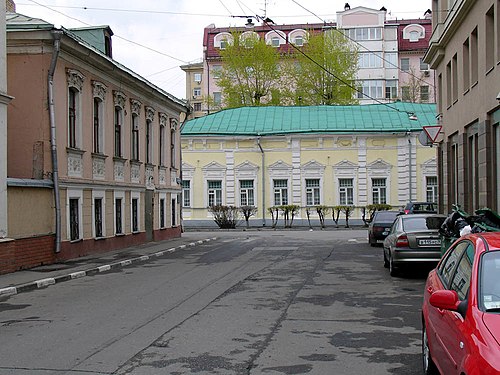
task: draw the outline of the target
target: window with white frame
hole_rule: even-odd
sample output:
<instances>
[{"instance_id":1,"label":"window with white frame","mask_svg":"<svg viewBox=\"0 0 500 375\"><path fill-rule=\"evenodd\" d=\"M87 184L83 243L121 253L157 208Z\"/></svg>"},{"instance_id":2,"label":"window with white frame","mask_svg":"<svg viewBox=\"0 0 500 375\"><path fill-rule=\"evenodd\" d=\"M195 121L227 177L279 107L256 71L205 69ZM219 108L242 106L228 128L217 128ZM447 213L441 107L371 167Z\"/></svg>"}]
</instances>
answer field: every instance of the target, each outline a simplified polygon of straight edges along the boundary
<instances>
[{"instance_id":1,"label":"window with white frame","mask_svg":"<svg viewBox=\"0 0 500 375\"><path fill-rule=\"evenodd\" d=\"M220 180L209 180L208 182L207 180L208 192L208 206L221 205L222 203L222 181Z\"/></svg>"},{"instance_id":2,"label":"window with white frame","mask_svg":"<svg viewBox=\"0 0 500 375\"><path fill-rule=\"evenodd\" d=\"M229 44L228 39L223 39L221 40L220 41L220 49L226 49L228 45Z\"/></svg>"},{"instance_id":3,"label":"window with white frame","mask_svg":"<svg viewBox=\"0 0 500 375\"><path fill-rule=\"evenodd\" d=\"M288 204L288 180L284 179L274 179L273 181L274 199L274 204L275 206L286 205Z\"/></svg>"},{"instance_id":4,"label":"window with white frame","mask_svg":"<svg viewBox=\"0 0 500 375\"><path fill-rule=\"evenodd\" d=\"M306 204L307 206L311 206L320 205L320 179L307 179L305 180L306 188Z\"/></svg>"},{"instance_id":5,"label":"window with white frame","mask_svg":"<svg viewBox=\"0 0 500 375\"><path fill-rule=\"evenodd\" d=\"M214 104L219 105L220 105L222 100L221 101L222 96L221 98L221 92L213 92L213 96Z\"/></svg>"},{"instance_id":6,"label":"window with white frame","mask_svg":"<svg viewBox=\"0 0 500 375\"><path fill-rule=\"evenodd\" d=\"M387 194L386 179L384 178L373 178L372 181L372 203L375 204L386 204L387 202Z\"/></svg>"},{"instance_id":7,"label":"window with white frame","mask_svg":"<svg viewBox=\"0 0 500 375\"><path fill-rule=\"evenodd\" d=\"M103 104L101 99L95 97L93 101L93 153L102 153L102 112Z\"/></svg>"},{"instance_id":8,"label":"window with white frame","mask_svg":"<svg viewBox=\"0 0 500 375\"><path fill-rule=\"evenodd\" d=\"M385 67L391 69L397 69L398 67L398 55L397 53L389 52L387 53L385 53Z\"/></svg>"},{"instance_id":9,"label":"window with white frame","mask_svg":"<svg viewBox=\"0 0 500 375\"><path fill-rule=\"evenodd\" d=\"M68 239L71 241L77 241L83 239L83 222L82 218L83 212L83 190L67 190L67 229Z\"/></svg>"},{"instance_id":10,"label":"window with white frame","mask_svg":"<svg viewBox=\"0 0 500 375\"><path fill-rule=\"evenodd\" d=\"M171 129L170 134L170 155L171 167L174 168L175 168L176 158L176 136L175 129Z\"/></svg>"},{"instance_id":11,"label":"window with white frame","mask_svg":"<svg viewBox=\"0 0 500 375\"><path fill-rule=\"evenodd\" d=\"M212 76L215 78L219 78L221 74L222 70L222 65L213 65L212 68Z\"/></svg>"},{"instance_id":12,"label":"window with white frame","mask_svg":"<svg viewBox=\"0 0 500 375\"><path fill-rule=\"evenodd\" d=\"M240 189L240 206L253 206L255 205L254 198L254 181L252 180L241 180L239 181Z\"/></svg>"},{"instance_id":13,"label":"window with white frame","mask_svg":"<svg viewBox=\"0 0 500 375\"><path fill-rule=\"evenodd\" d=\"M114 216L115 234L118 235L123 234L124 212L124 199L125 197L123 192L119 193L115 191L114 200Z\"/></svg>"},{"instance_id":14,"label":"window with white frame","mask_svg":"<svg viewBox=\"0 0 500 375\"><path fill-rule=\"evenodd\" d=\"M165 143L166 131L166 127L163 123L161 126L160 124L159 139L159 165L161 166L165 166Z\"/></svg>"},{"instance_id":15,"label":"window with white frame","mask_svg":"<svg viewBox=\"0 0 500 375\"><path fill-rule=\"evenodd\" d=\"M428 102L429 100L429 86L427 85L424 85L420 86L420 101L423 102Z\"/></svg>"},{"instance_id":16,"label":"window with white frame","mask_svg":"<svg viewBox=\"0 0 500 375\"><path fill-rule=\"evenodd\" d=\"M148 119L147 121L146 119L146 163L149 163L148 164L152 163L152 153L153 149L152 142L153 138L152 133L153 132L152 127L152 121Z\"/></svg>"},{"instance_id":17,"label":"window with white frame","mask_svg":"<svg viewBox=\"0 0 500 375\"><path fill-rule=\"evenodd\" d=\"M105 216L105 191L92 191L92 212L93 230L93 234L94 238L101 238L105 236L105 224L104 220Z\"/></svg>"},{"instance_id":18,"label":"window with white frame","mask_svg":"<svg viewBox=\"0 0 500 375\"><path fill-rule=\"evenodd\" d=\"M380 68L383 66L382 53L380 52L363 52L358 54L358 67L361 68Z\"/></svg>"},{"instance_id":19,"label":"window with white frame","mask_svg":"<svg viewBox=\"0 0 500 375\"><path fill-rule=\"evenodd\" d=\"M303 46L304 44L304 39L302 35L299 35L294 38L293 43L294 44L297 46Z\"/></svg>"},{"instance_id":20,"label":"window with white frame","mask_svg":"<svg viewBox=\"0 0 500 375\"><path fill-rule=\"evenodd\" d=\"M202 103L198 103L200 102L196 103L193 103L193 108L195 112L199 112L202 111Z\"/></svg>"},{"instance_id":21,"label":"window with white frame","mask_svg":"<svg viewBox=\"0 0 500 375\"><path fill-rule=\"evenodd\" d=\"M122 133L123 115L123 111L121 107L115 105L114 118L114 156L117 157L122 157Z\"/></svg>"},{"instance_id":22,"label":"window with white frame","mask_svg":"<svg viewBox=\"0 0 500 375\"><path fill-rule=\"evenodd\" d=\"M279 47L280 45L280 38L281 37L275 36L271 38L271 45L274 47Z\"/></svg>"},{"instance_id":23,"label":"window with white frame","mask_svg":"<svg viewBox=\"0 0 500 375\"><path fill-rule=\"evenodd\" d=\"M423 60L423 58L420 58L420 69L421 71L425 71L429 70L429 64L425 63Z\"/></svg>"},{"instance_id":24,"label":"window with white frame","mask_svg":"<svg viewBox=\"0 0 500 375\"><path fill-rule=\"evenodd\" d=\"M78 125L80 113L79 102L79 92L75 87L70 87L68 93L68 147L73 148L78 148L78 138L77 134L79 130Z\"/></svg>"},{"instance_id":25,"label":"window with white frame","mask_svg":"<svg viewBox=\"0 0 500 375\"><path fill-rule=\"evenodd\" d=\"M160 228L165 228L166 226L166 209L165 211L166 200L165 198L161 198L159 201L159 224Z\"/></svg>"},{"instance_id":26,"label":"window with white frame","mask_svg":"<svg viewBox=\"0 0 500 375\"><path fill-rule=\"evenodd\" d=\"M433 202L437 203L438 197L438 181L436 176L427 176L426 179L426 201L429 202Z\"/></svg>"},{"instance_id":27,"label":"window with white frame","mask_svg":"<svg viewBox=\"0 0 500 375\"><path fill-rule=\"evenodd\" d=\"M201 96L201 88L197 87L193 89L193 97L197 97Z\"/></svg>"},{"instance_id":28,"label":"window with white frame","mask_svg":"<svg viewBox=\"0 0 500 375\"><path fill-rule=\"evenodd\" d=\"M183 207L191 207L191 181L189 180L182 180L182 203Z\"/></svg>"},{"instance_id":29,"label":"window with white frame","mask_svg":"<svg viewBox=\"0 0 500 375\"><path fill-rule=\"evenodd\" d=\"M131 160L138 161L139 159L139 116L133 112L132 117L132 122L131 126L132 130L131 139Z\"/></svg>"},{"instance_id":30,"label":"window with white frame","mask_svg":"<svg viewBox=\"0 0 500 375\"><path fill-rule=\"evenodd\" d=\"M409 71L410 69L410 59L408 58L401 58L400 61L400 69L403 71Z\"/></svg>"},{"instance_id":31,"label":"window with white frame","mask_svg":"<svg viewBox=\"0 0 500 375\"><path fill-rule=\"evenodd\" d=\"M194 81L197 83L201 83L202 79L202 73L194 73Z\"/></svg>"},{"instance_id":32,"label":"window with white frame","mask_svg":"<svg viewBox=\"0 0 500 375\"><path fill-rule=\"evenodd\" d=\"M394 99L398 97L398 93L397 80L387 80L385 83L385 98L388 99Z\"/></svg>"},{"instance_id":33,"label":"window with white frame","mask_svg":"<svg viewBox=\"0 0 500 375\"><path fill-rule=\"evenodd\" d=\"M131 231L134 233L139 231L139 198L137 197L132 197L131 202Z\"/></svg>"},{"instance_id":34,"label":"window with white frame","mask_svg":"<svg viewBox=\"0 0 500 375\"><path fill-rule=\"evenodd\" d=\"M354 191L353 180L352 178L338 179L339 193L339 204L342 205L353 205L354 203Z\"/></svg>"},{"instance_id":35,"label":"window with white frame","mask_svg":"<svg viewBox=\"0 0 500 375\"><path fill-rule=\"evenodd\" d=\"M380 98L384 98L383 92L384 80L363 80L358 82L358 87L357 98L359 99Z\"/></svg>"},{"instance_id":36,"label":"window with white frame","mask_svg":"<svg viewBox=\"0 0 500 375\"><path fill-rule=\"evenodd\" d=\"M358 41L365 40L378 40L382 39L382 29L379 27L365 27L363 28L359 28L347 29L344 31L348 38Z\"/></svg>"}]
</instances>

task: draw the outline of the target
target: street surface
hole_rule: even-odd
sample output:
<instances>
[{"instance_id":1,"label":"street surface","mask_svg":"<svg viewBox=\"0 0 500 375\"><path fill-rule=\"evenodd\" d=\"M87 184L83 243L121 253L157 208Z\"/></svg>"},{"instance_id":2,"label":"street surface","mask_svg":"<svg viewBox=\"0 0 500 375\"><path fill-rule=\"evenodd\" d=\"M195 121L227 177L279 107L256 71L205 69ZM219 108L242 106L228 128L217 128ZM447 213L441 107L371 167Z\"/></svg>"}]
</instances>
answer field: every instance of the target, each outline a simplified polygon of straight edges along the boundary
<instances>
[{"instance_id":1,"label":"street surface","mask_svg":"<svg viewBox=\"0 0 500 375\"><path fill-rule=\"evenodd\" d=\"M205 233L207 238L216 236L216 240L180 250L146 262L16 295L0 302L0 375L95 374L310 374L321 375L364 374L420 374L420 308L426 272L420 271L403 278L391 278L383 267L382 248L368 246L366 229L341 230L322 231L214 231ZM196 233L196 239L202 238L204 234ZM188 232L184 236L195 236Z\"/></svg>"}]
</instances>

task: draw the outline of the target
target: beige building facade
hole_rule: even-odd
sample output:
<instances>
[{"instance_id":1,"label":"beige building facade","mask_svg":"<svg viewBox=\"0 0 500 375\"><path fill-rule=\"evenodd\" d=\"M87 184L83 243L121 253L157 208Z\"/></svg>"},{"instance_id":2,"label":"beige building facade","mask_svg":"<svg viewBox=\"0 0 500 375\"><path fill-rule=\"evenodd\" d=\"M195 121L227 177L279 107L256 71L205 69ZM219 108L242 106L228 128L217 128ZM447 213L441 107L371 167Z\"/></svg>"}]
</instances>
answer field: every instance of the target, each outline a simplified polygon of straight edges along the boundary
<instances>
[{"instance_id":1,"label":"beige building facade","mask_svg":"<svg viewBox=\"0 0 500 375\"><path fill-rule=\"evenodd\" d=\"M74 29L56 28L51 24L15 13L7 13L7 57L9 90L15 98L8 109L7 170L9 237L15 240L15 248L11 252L9 265L0 270L4 272L97 252L123 248L132 245L181 236L180 219L180 118L187 110L185 103L160 89L112 59L112 30L108 27Z\"/></svg>"},{"instance_id":2,"label":"beige building facade","mask_svg":"<svg viewBox=\"0 0 500 375\"><path fill-rule=\"evenodd\" d=\"M495 0L457 0L453 1L433 0L433 34L425 60L435 72L438 92L437 110L439 123L443 126L438 151L440 198L440 207L443 212L449 212L454 204L459 204L465 210L470 213L479 208L487 207L500 211L500 196L498 188L498 180L500 176L500 3Z\"/></svg>"}]
</instances>

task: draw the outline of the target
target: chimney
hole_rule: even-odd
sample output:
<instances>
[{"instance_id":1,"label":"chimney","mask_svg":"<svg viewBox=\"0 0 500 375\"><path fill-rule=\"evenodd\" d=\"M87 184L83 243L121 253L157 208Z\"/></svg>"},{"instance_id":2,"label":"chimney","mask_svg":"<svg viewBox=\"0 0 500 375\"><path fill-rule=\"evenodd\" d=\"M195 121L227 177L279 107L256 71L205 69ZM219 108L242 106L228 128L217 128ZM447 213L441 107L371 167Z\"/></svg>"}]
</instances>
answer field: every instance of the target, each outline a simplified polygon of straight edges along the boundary
<instances>
[{"instance_id":1,"label":"chimney","mask_svg":"<svg viewBox=\"0 0 500 375\"><path fill-rule=\"evenodd\" d=\"M9 12L16 12L16 6L14 0L6 0L6 11Z\"/></svg>"},{"instance_id":2,"label":"chimney","mask_svg":"<svg viewBox=\"0 0 500 375\"><path fill-rule=\"evenodd\" d=\"M346 11L351 9L349 4L347 3L345 3L344 10Z\"/></svg>"}]
</instances>

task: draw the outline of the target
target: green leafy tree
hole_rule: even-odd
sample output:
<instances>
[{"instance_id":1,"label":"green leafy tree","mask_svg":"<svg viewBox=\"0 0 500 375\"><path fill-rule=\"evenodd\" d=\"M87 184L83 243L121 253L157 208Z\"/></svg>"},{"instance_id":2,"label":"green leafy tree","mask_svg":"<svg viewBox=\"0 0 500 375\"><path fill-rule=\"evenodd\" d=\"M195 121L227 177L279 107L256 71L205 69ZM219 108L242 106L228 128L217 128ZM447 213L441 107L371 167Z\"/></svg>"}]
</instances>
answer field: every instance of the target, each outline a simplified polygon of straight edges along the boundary
<instances>
[{"instance_id":1,"label":"green leafy tree","mask_svg":"<svg viewBox=\"0 0 500 375\"><path fill-rule=\"evenodd\" d=\"M328 105L339 104L343 105L358 103L354 95L355 80L358 67L358 54L357 49L340 31L333 30L311 35L302 48L303 53L296 51L293 56L295 61L291 66L291 73L295 95L294 102L299 105Z\"/></svg>"},{"instance_id":2,"label":"green leafy tree","mask_svg":"<svg viewBox=\"0 0 500 375\"><path fill-rule=\"evenodd\" d=\"M281 97L278 82L279 84L281 74L279 66L280 56L278 50L267 44L263 39L251 34L240 39L240 34L234 33L233 42L228 44L220 53L224 63L217 82L223 93L224 108L233 108L247 106L278 105Z\"/></svg>"}]
</instances>

